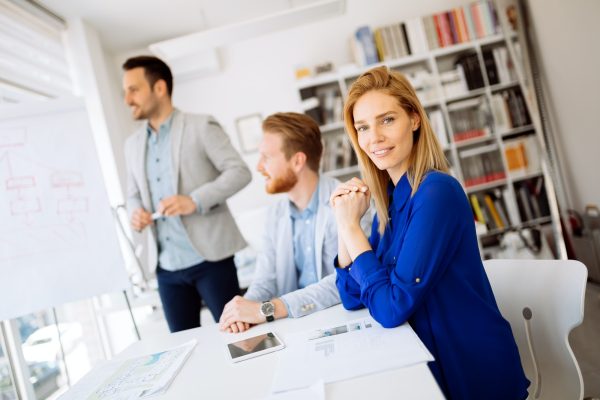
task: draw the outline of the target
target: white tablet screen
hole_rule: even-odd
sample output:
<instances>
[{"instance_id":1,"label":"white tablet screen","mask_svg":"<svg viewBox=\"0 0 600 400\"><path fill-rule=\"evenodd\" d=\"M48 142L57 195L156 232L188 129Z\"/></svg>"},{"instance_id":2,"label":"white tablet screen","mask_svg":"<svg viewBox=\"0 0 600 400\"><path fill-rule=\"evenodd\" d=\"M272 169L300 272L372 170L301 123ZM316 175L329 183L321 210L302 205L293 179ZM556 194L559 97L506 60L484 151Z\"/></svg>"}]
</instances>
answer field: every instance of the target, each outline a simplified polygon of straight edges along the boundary
<instances>
[{"instance_id":1,"label":"white tablet screen","mask_svg":"<svg viewBox=\"0 0 600 400\"><path fill-rule=\"evenodd\" d=\"M234 359L262 351L283 345L273 333L268 333L245 339L240 341L228 344L228 348L232 359Z\"/></svg>"}]
</instances>

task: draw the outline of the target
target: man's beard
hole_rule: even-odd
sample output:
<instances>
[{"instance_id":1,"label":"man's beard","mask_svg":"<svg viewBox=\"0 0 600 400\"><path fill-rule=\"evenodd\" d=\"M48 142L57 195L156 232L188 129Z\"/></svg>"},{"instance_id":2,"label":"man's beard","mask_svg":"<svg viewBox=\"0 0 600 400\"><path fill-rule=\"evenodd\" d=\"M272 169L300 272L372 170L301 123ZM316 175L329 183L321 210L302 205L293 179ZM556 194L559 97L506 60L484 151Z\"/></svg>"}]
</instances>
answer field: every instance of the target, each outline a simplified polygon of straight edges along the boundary
<instances>
[{"instance_id":1,"label":"man's beard","mask_svg":"<svg viewBox=\"0 0 600 400\"><path fill-rule=\"evenodd\" d=\"M298 180L297 176L294 173L291 168L288 168L284 176L277 178L272 177L266 184L266 191L270 194L285 193L291 190L296 184Z\"/></svg>"},{"instance_id":2,"label":"man's beard","mask_svg":"<svg viewBox=\"0 0 600 400\"><path fill-rule=\"evenodd\" d=\"M155 102L149 103L151 104L146 103L146 107L144 108L137 104L135 104L136 107L138 111L138 113L133 115L134 120L138 121L139 120L143 120L150 119L157 111L159 107L158 106Z\"/></svg>"}]
</instances>

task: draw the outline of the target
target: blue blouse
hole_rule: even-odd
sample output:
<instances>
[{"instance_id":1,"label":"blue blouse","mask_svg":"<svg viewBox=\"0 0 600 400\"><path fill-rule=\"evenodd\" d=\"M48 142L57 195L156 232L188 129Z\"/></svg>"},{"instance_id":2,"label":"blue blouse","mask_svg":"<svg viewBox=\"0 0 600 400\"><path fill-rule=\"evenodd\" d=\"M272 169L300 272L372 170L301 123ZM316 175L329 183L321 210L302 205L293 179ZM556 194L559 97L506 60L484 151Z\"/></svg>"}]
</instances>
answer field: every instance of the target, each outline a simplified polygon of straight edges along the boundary
<instances>
[{"instance_id":1,"label":"blue blouse","mask_svg":"<svg viewBox=\"0 0 600 400\"><path fill-rule=\"evenodd\" d=\"M337 268L337 284L344 307L351 310L367 307L375 320L385 327L396 327L408 321L416 333L435 358L429 365L431 371L447 399L467 399L505 400L526 398L529 382L525 376L509 323L501 316L482 264L477 243L472 212L464 191L456 179L444 173L429 172L412 198L411 187L405 174L394 189L390 184L389 222L382 238L379 234L377 216L374 221L369 241L373 249L360 254L347 269Z\"/></svg>"}]
</instances>

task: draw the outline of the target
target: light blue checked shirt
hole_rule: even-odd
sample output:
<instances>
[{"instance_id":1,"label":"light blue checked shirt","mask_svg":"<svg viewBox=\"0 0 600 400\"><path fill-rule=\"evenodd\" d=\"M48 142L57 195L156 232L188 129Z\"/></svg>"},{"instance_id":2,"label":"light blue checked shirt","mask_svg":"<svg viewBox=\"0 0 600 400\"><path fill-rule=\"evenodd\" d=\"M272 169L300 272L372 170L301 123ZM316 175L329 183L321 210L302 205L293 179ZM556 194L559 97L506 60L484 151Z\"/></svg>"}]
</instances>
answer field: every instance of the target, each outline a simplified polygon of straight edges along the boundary
<instances>
[{"instance_id":1,"label":"light blue checked shirt","mask_svg":"<svg viewBox=\"0 0 600 400\"><path fill-rule=\"evenodd\" d=\"M298 288L304 288L309 285L318 281L315 262L315 251L314 247L315 243L316 215L318 209L319 189L318 184L315 190L308 205L303 211L299 211L297 207L291 202L289 203L292 222L293 245L294 251L294 259L298 277Z\"/></svg>"},{"instance_id":2,"label":"light blue checked shirt","mask_svg":"<svg viewBox=\"0 0 600 400\"><path fill-rule=\"evenodd\" d=\"M153 213L158 210L160 201L165 198L177 194L173 192L174 186L171 152L171 136L170 131L173 117L178 111L174 110L170 117L160 126L158 132L154 131L148 122L147 127L148 136L146 152L146 175L152 203ZM161 217L155 220L157 233L158 257L158 265L163 269L170 271L182 270L200 263L206 260L193 248L180 217ZM200 205L196 203L198 210Z\"/></svg>"}]
</instances>

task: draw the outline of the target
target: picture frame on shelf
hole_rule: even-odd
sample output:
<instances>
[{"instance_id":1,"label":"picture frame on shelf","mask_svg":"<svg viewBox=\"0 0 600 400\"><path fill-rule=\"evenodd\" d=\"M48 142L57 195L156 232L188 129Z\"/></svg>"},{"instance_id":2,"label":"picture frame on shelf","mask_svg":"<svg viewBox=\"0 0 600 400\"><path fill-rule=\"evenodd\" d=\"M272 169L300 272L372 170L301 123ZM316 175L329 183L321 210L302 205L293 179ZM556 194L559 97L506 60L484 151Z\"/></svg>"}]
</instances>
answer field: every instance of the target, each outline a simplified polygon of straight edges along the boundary
<instances>
[{"instance_id":1,"label":"picture frame on shelf","mask_svg":"<svg viewBox=\"0 0 600 400\"><path fill-rule=\"evenodd\" d=\"M253 153L257 151L262 135L262 125L263 119L261 113L255 113L237 118L235 122L236 128L238 134L241 150L245 154Z\"/></svg>"}]
</instances>

